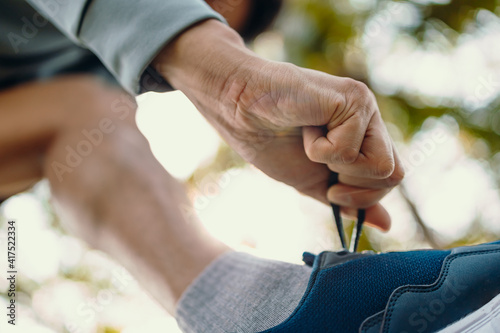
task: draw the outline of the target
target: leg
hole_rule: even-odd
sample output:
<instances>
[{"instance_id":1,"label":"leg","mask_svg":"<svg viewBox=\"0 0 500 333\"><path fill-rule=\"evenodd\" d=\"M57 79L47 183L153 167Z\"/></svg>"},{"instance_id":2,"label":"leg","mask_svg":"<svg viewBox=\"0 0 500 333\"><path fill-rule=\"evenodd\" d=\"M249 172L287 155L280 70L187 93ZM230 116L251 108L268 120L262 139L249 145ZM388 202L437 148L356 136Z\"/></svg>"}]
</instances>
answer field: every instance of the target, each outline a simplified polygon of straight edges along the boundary
<instances>
[{"instance_id":1,"label":"leg","mask_svg":"<svg viewBox=\"0 0 500 333\"><path fill-rule=\"evenodd\" d=\"M95 247L105 251L122 263L171 313L182 293L196 276L215 258L229 249L208 235L198 221L185 217L180 208L189 206L183 189L161 166L154 158L145 139L135 126L135 105L131 97L90 77L67 77L45 83L29 84L0 93L0 175L0 194L5 196L24 189L42 176L49 178L55 204L64 221L69 221L68 228Z\"/></svg>"},{"instance_id":2,"label":"leg","mask_svg":"<svg viewBox=\"0 0 500 333\"><path fill-rule=\"evenodd\" d=\"M95 247L108 253L124 265L158 300L171 313L177 310L178 321L186 332L224 332L244 329L251 332L264 330L286 319L298 304L306 288L310 272L308 267L260 259L245 254L232 252L224 245L209 236L196 218L186 216L181 209L189 207L182 187L155 160L144 137L139 132L134 122L135 105L130 96L90 78L73 77L42 84L32 84L5 92L0 94L0 110L7 110L1 114L4 133L0 145L0 160L5 162L4 167L15 175L16 181L5 181L4 192L18 188L11 184L26 184L42 176L49 179L56 208L69 229ZM24 119L33 119L33 124L25 124Z\"/></svg>"}]
</instances>

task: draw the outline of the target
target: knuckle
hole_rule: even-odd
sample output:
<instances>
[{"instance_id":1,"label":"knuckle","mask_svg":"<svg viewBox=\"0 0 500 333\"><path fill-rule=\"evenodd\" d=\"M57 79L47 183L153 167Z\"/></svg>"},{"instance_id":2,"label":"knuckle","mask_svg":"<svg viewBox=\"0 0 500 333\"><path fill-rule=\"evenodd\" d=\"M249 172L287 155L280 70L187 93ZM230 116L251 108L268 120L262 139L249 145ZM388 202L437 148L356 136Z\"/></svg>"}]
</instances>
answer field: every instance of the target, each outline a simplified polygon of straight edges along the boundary
<instances>
[{"instance_id":1,"label":"knuckle","mask_svg":"<svg viewBox=\"0 0 500 333\"><path fill-rule=\"evenodd\" d=\"M314 147L310 146L306 146L305 149L306 157L307 155L308 159L314 162L321 162L320 155L317 150L318 149L314 149Z\"/></svg>"},{"instance_id":2,"label":"knuckle","mask_svg":"<svg viewBox=\"0 0 500 333\"><path fill-rule=\"evenodd\" d=\"M328 123L336 123L341 122L347 119L351 122L356 122L365 123L367 119L370 119L375 108L376 102L373 94L370 90L367 85L362 82L349 78L342 78L341 88L329 94L325 104L331 105L335 105L335 110L331 115Z\"/></svg>"},{"instance_id":3,"label":"knuckle","mask_svg":"<svg viewBox=\"0 0 500 333\"><path fill-rule=\"evenodd\" d=\"M353 86L356 91L361 93L364 95L370 95L371 93L370 89L368 87L365 83L358 81L354 80Z\"/></svg>"},{"instance_id":4,"label":"knuckle","mask_svg":"<svg viewBox=\"0 0 500 333\"><path fill-rule=\"evenodd\" d=\"M390 160L384 159L377 164L377 168L375 168L374 173L374 177L382 179L386 179L388 178L394 173L395 169L395 165L393 160Z\"/></svg>"},{"instance_id":5,"label":"knuckle","mask_svg":"<svg viewBox=\"0 0 500 333\"><path fill-rule=\"evenodd\" d=\"M404 178L405 174L404 170L400 167L396 167L391 174L384 178L382 173L378 174L382 179L380 184L384 187L387 188L391 188L395 187L401 183Z\"/></svg>"},{"instance_id":6,"label":"knuckle","mask_svg":"<svg viewBox=\"0 0 500 333\"><path fill-rule=\"evenodd\" d=\"M346 79L348 80L346 85L347 87L345 97L353 106L356 106L357 111L365 113L370 114L373 107L376 103L375 96L366 84L362 82L351 79Z\"/></svg>"},{"instance_id":7,"label":"knuckle","mask_svg":"<svg viewBox=\"0 0 500 333\"><path fill-rule=\"evenodd\" d=\"M356 149L352 148L347 148L342 150L341 150L338 155L338 159L343 163L346 164L350 164L354 163L357 159L358 155L358 151Z\"/></svg>"},{"instance_id":8,"label":"knuckle","mask_svg":"<svg viewBox=\"0 0 500 333\"><path fill-rule=\"evenodd\" d=\"M405 174L404 169L400 167L396 167L393 173L387 179L386 177L386 182L389 188L390 187L394 187L400 184L404 178Z\"/></svg>"},{"instance_id":9,"label":"knuckle","mask_svg":"<svg viewBox=\"0 0 500 333\"><path fill-rule=\"evenodd\" d=\"M349 93L358 96L370 96L371 98L372 94L371 91L365 83L352 79L348 78L350 79L347 79L347 85Z\"/></svg>"}]
</instances>

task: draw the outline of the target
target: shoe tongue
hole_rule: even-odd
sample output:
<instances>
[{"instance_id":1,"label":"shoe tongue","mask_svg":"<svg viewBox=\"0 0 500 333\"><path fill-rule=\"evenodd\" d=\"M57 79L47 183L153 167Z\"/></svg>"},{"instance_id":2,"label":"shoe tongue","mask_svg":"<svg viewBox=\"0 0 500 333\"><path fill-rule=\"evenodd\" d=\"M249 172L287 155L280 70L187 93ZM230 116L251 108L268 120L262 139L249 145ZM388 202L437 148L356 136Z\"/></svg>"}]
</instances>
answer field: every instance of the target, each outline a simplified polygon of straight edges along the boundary
<instances>
[{"instance_id":1,"label":"shoe tongue","mask_svg":"<svg viewBox=\"0 0 500 333\"><path fill-rule=\"evenodd\" d=\"M302 261L308 266L312 267L314 265L314 261L315 261L317 256L309 252L304 252L303 255Z\"/></svg>"},{"instance_id":2,"label":"shoe tongue","mask_svg":"<svg viewBox=\"0 0 500 333\"><path fill-rule=\"evenodd\" d=\"M324 252L320 254L320 269L328 268L342 264L357 259L364 257L372 256L376 254L375 252L371 251L365 251L360 253L356 252L350 252L343 250L345 251L333 252Z\"/></svg>"},{"instance_id":3,"label":"shoe tongue","mask_svg":"<svg viewBox=\"0 0 500 333\"><path fill-rule=\"evenodd\" d=\"M307 265L313 267L315 261L319 261L318 265L320 269L327 268L339 265L359 258L376 255L376 253L372 251L355 252L351 252L344 250L340 251L334 252L327 251L323 252L318 255L315 255L309 252L303 252L303 262Z\"/></svg>"}]
</instances>

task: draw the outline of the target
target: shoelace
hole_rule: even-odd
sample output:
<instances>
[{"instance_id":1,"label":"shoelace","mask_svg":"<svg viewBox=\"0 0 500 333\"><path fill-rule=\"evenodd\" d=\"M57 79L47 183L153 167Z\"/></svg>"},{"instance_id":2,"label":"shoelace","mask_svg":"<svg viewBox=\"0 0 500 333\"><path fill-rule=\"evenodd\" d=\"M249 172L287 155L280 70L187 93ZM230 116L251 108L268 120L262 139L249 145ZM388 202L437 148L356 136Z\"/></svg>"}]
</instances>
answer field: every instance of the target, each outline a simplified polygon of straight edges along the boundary
<instances>
[{"instance_id":1,"label":"shoelace","mask_svg":"<svg viewBox=\"0 0 500 333\"><path fill-rule=\"evenodd\" d=\"M335 222L341 243L344 251L351 252L357 252L358 247L360 238L362 233L362 228L365 218L365 209L359 209L358 212L357 221L354 227L350 243L350 250L347 246L343 223L340 211L340 206L336 204L330 203L332 208ZM339 182L339 175L335 172L331 172L329 180L329 187L333 186Z\"/></svg>"}]
</instances>

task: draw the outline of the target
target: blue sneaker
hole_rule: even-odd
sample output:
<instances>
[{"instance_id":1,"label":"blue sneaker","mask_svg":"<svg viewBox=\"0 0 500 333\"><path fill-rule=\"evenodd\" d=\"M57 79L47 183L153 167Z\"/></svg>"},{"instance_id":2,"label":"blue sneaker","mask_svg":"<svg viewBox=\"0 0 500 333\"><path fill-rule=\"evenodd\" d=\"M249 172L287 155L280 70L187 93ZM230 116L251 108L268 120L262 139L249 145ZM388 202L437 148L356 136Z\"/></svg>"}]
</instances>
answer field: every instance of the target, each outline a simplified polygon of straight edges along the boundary
<instances>
[{"instance_id":1,"label":"blue sneaker","mask_svg":"<svg viewBox=\"0 0 500 333\"><path fill-rule=\"evenodd\" d=\"M467 247L460 247L450 250L428 250L377 254L373 253L325 252L318 255L304 253L304 262L313 267L308 287L300 303L289 318L277 326L265 331L265 333L296 332L306 332L323 333L329 332L344 333L354 332L369 333L382 332L386 333L435 332L449 333L454 332L500 332L500 241L492 243Z\"/></svg>"}]
</instances>

